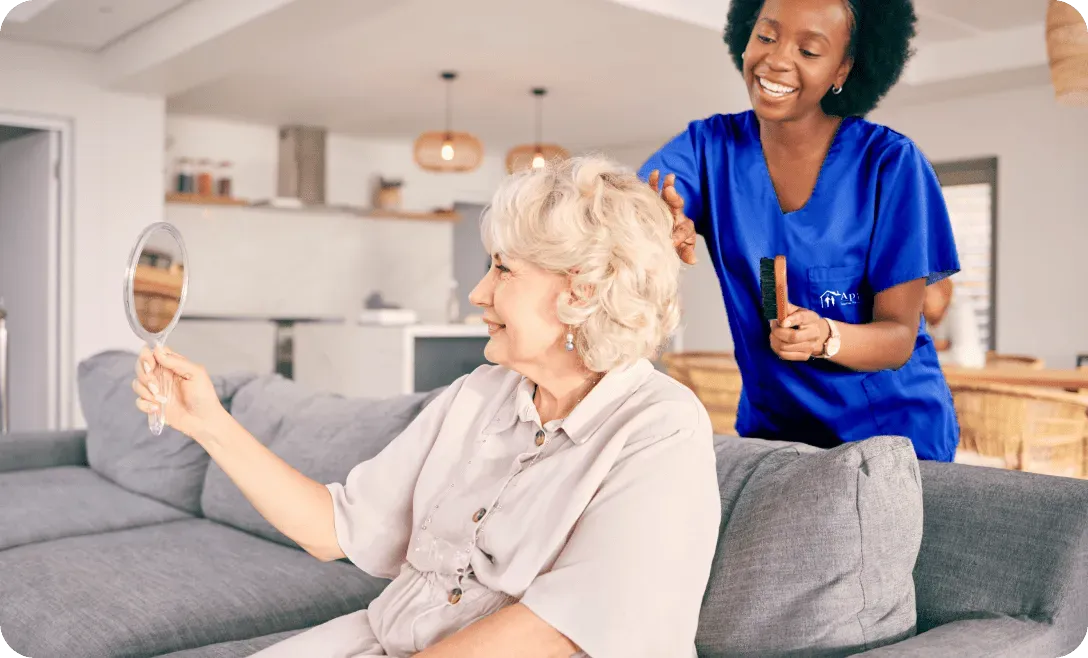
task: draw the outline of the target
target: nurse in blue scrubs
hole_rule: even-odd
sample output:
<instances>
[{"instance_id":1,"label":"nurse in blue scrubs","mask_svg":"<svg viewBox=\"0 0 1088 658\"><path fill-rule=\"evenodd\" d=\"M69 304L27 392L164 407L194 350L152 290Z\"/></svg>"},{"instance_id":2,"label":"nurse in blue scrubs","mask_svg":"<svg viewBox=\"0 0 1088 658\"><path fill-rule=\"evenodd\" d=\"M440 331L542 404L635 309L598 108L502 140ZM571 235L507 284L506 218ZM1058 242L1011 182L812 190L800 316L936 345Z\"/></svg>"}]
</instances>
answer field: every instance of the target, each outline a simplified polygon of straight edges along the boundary
<instances>
[{"instance_id":1,"label":"nurse in blue scrubs","mask_svg":"<svg viewBox=\"0 0 1088 658\"><path fill-rule=\"evenodd\" d=\"M682 257L692 264L695 233L704 236L719 279L744 386L736 426L738 435L801 442L827 447L884 434L909 437L920 459L952 461L960 437L951 396L921 314L927 286L960 270L949 216L937 177L919 148L907 136L863 118L898 80L908 58L916 20L910 0L732 0L724 37L750 94L752 110L694 121L652 156L639 171L671 204L677 217L676 241ZM759 273L761 257L787 256L790 314L783 327L762 318Z\"/></svg>"}]
</instances>

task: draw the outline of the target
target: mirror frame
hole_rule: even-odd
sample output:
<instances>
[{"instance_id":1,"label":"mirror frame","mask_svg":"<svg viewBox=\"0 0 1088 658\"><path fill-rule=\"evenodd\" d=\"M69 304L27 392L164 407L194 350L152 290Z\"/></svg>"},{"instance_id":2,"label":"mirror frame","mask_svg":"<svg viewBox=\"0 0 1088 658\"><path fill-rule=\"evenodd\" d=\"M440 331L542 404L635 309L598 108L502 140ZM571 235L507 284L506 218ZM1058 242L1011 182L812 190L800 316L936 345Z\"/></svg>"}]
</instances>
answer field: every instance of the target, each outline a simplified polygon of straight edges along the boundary
<instances>
[{"instance_id":1,"label":"mirror frame","mask_svg":"<svg viewBox=\"0 0 1088 658\"><path fill-rule=\"evenodd\" d=\"M165 343L165 339L176 326L181 317L187 296L189 279L189 260L185 243L178 229L168 222L157 222L146 227L139 235L135 245L130 253L124 281L123 292L124 302L129 323L134 333L152 348ZM144 328L136 315L134 293L134 277L140 256L150 237L159 231L165 231L175 239L181 251L181 259L184 265L182 288L177 310L170 323L160 332L152 333Z\"/></svg>"}]
</instances>

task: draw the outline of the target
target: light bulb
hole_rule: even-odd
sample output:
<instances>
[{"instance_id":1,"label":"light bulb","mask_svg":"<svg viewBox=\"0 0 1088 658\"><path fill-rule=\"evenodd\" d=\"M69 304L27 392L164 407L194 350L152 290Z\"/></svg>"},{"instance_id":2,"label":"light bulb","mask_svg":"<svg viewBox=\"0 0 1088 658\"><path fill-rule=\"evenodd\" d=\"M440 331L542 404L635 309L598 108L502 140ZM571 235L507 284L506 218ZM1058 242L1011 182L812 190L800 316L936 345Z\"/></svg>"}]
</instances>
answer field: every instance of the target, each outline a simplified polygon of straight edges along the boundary
<instances>
[{"instance_id":1,"label":"light bulb","mask_svg":"<svg viewBox=\"0 0 1088 658\"><path fill-rule=\"evenodd\" d=\"M545 167L546 163L542 153L537 152L534 157L532 161L532 168L537 169Z\"/></svg>"},{"instance_id":2,"label":"light bulb","mask_svg":"<svg viewBox=\"0 0 1088 658\"><path fill-rule=\"evenodd\" d=\"M455 154L453 146L451 142L447 141L442 144L441 150L441 155L442 159L446 161L450 161L454 159Z\"/></svg>"}]
</instances>

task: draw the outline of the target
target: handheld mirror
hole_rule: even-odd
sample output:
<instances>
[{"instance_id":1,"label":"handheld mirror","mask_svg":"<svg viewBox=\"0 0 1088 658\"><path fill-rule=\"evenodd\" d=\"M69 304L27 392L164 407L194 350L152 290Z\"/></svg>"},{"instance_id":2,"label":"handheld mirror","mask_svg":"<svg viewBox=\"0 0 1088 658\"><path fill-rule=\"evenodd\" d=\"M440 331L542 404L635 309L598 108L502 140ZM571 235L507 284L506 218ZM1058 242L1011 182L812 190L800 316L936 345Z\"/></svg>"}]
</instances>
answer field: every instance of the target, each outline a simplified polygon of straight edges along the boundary
<instances>
[{"instance_id":1,"label":"handheld mirror","mask_svg":"<svg viewBox=\"0 0 1088 658\"><path fill-rule=\"evenodd\" d=\"M129 323L134 333L152 349L165 345L168 336L179 320L186 297L188 283L187 252L179 230L169 223L161 222L150 225L141 232L130 255L124 283L124 302ZM159 365L151 375L158 385L160 394L169 400L173 392L173 378L167 375ZM164 406L160 404L160 411L149 415L149 428L156 435L161 434L165 425Z\"/></svg>"}]
</instances>

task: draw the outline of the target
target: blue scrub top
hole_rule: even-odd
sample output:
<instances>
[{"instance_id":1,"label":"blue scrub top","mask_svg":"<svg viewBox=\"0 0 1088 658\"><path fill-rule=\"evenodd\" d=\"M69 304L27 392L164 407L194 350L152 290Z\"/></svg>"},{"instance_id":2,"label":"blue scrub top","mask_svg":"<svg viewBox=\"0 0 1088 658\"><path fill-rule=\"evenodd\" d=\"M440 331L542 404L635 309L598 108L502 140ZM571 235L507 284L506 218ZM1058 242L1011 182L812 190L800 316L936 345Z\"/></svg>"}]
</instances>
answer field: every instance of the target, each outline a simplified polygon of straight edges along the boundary
<instances>
[{"instance_id":1,"label":"blue scrub top","mask_svg":"<svg viewBox=\"0 0 1088 658\"><path fill-rule=\"evenodd\" d=\"M760 257L787 256L790 303L844 323L859 324L871 322L875 294L899 284L925 277L931 284L960 270L949 214L935 172L914 143L902 134L856 116L842 120L807 205L789 214L782 211L764 158L756 115L749 111L697 120L653 155L639 171L644 180L655 170L676 175L676 188L685 201L685 212L706 241L719 280L743 382L736 431L742 436L802 442L825 447L883 434L909 437L920 459L952 461L960 437L950 392L938 362L936 350L921 318L913 355L902 368L871 373L854 371L825 360L783 361L769 347L769 323L762 317L759 272Z\"/></svg>"}]
</instances>

